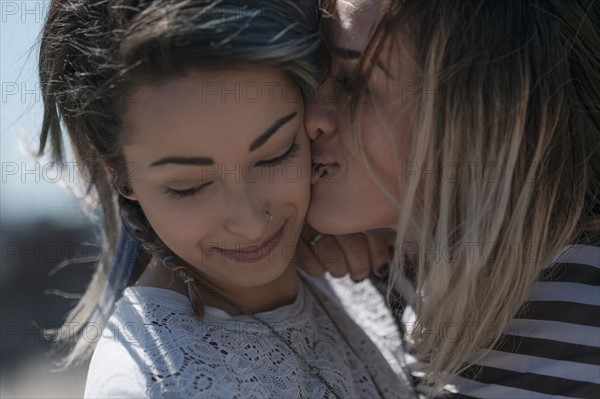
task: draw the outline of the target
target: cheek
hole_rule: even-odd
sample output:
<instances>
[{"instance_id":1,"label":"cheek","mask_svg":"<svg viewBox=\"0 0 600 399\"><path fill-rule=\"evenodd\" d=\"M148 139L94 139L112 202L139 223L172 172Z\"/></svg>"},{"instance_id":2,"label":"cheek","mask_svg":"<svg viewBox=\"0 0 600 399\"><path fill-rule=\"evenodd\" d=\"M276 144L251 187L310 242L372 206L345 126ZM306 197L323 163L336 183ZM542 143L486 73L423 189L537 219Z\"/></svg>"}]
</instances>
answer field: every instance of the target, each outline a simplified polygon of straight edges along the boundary
<instances>
[{"instance_id":1,"label":"cheek","mask_svg":"<svg viewBox=\"0 0 600 399\"><path fill-rule=\"evenodd\" d=\"M409 133L409 124L404 121L397 120L393 122L379 118L366 118L362 131L362 142L365 154L375 174L392 194L397 198L401 195L401 191L400 183L402 180L401 172L408 169L410 145Z\"/></svg>"},{"instance_id":2,"label":"cheek","mask_svg":"<svg viewBox=\"0 0 600 399\"><path fill-rule=\"evenodd\" d=\"M276 173L276 179L273 184L269 184L267 189L271 192L272 198L279 198L278 202L292 205L296 211L300 220L305 216L310 200L311 162L310 144L305 134L298 141L301 149L295 158L281 167Z\"/></svg>"},{"instance_id":3,"label":"cheek","mask_svg":"<svg viewBox=\"0 0 600 399\"><path fill-rule=\"evenodd\" d=\"M304 217L308 209L311 193L311 180L312 176L311 161L312 157L309 137L304 132L301 136L300 144L302 148L301 154L298 158L298 163L301 174L298 183L297 182L299 193L302 199L303 210L302 217Z\"/></svg>"},{"instance_id":4,"label":"cheek","mask_svg":"<svg viewBox=\"0 0 600 399\"><path fill-rule=\"evenodd\" d=\"M138 198L140 205L150 224L156 233L167 246L177 253L183 255L188 245L196 245L197 242L210 233L212 227L215 223L215 212L206 212L206 207L201 206L200 202L186 199L180 200L170 198L165 193L150 192L146 192L142 189L139 191Z\"/></svg>"}]
</instances>

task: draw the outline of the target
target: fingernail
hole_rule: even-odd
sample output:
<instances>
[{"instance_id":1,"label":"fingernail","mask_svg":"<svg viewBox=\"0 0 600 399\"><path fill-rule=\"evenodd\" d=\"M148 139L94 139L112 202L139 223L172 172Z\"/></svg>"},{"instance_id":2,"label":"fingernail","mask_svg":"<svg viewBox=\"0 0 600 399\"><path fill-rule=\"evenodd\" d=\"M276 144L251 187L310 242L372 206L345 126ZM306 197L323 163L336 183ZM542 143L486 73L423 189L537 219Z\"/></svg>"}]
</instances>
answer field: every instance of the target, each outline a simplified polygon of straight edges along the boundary
<instances>
[{"instance_id":1,"label":"fingernail","mask_svg":"<svg viewBox=\"0 0 600 399\"><path fill-rule=\"evenodd\" d=\"M389 273L389 263L385 263L378 269L375 272L376 275L381 278L387 277Z\"/></svg>"}]
</instances>

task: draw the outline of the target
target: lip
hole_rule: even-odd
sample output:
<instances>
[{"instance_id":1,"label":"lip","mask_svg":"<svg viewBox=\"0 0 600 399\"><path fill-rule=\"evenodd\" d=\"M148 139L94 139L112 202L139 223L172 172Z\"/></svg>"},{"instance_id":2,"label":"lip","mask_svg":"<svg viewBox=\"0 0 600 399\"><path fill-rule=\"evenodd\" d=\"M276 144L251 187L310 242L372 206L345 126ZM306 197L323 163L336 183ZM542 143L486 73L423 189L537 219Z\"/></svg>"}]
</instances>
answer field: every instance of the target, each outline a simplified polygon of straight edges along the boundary
<instances>
[{"instance_id":1,"label":"lip","mask_svg":"<svg viewBox=\"0 0 600 399\"><path fill-rule=\"evenodd\" d=\"M337 162L322 162L320 158L315 158L311 166L311 186L314 186L323 181L336 182L337 177L335 177L339 170L340 166Z\"/></svg>"},{"instance_id":2,"label":"lip","mask_svg":"<svg viewBox=\"0 0 600 399\"><path fill-rule=\"evenodd\" d=\"M279 243L283 235L286 223L284 223L281 228L257 248L250 250L227 250L218 248L218 250L224 257L239 263L255 263L260 261L270 255Z\"/></svg>"}]
</instances>

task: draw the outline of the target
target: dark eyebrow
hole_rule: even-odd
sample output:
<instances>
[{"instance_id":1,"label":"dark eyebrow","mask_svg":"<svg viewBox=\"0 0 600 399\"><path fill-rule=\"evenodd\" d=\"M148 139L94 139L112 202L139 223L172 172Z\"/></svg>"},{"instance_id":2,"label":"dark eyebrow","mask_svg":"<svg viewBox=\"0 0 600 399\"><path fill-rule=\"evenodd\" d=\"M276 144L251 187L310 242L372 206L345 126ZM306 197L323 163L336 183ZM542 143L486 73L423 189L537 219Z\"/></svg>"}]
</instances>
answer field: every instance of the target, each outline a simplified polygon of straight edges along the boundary
<instances>
[{"instance_id":1,"label":"dark eyebrow","mask_svg":"<svg viewBox=\"0 0 600 399\"><path fill-rule=\"evenodd\" d=\"M214 159L207 157L187 157L169 156L158 160L149 165L149 167L161 166L167 164L186 165L205 166L214 164ZM249 150L251 152L257 149L261 146L275 133L279 130L279 128L294 118L298 112L294 112L279 119L254 141L252 143Z\"/></svg>"},{"instance_id":2,"label":"dark eyebrow","mask_svg":"<svg viewBox=\"0 0 600 399\"><path fill-rule=\"evenodd\" d=\"M255 140L251 144L249 148L250 152L254 151L262 146L272 135L278 131L280 127L287 123L294 118L297 114L297 112L294 112L279 119L263 133Z\"/></svg>"},{"instance_id":3,"label":"dark eyebrow","mask_svg":"<svg viewBox=\"0 0 600 399\"><path fill-rule=\"evenodd\" d=\"M202 166L206 165L210 165L214 164L214 160L212 158L204 157L184 157L170 156L157 160L148 166L151 167L163 165L167 164L188 165Z\"/></svg>"},{"instance_id":4,"label":"dark eyebrow","mask_svg":"<svg viewBox=\"0 0 600 399\"><path fill-rule=\"evenodd\" d=\"M332 51L334 55L343 60L358 60L364 55L360 51L348 49L336 46L332 46ZM393 78L387 67L379 60L377 60L376 64L390 79L394 79Z\"/></svg>"}]
</instances>

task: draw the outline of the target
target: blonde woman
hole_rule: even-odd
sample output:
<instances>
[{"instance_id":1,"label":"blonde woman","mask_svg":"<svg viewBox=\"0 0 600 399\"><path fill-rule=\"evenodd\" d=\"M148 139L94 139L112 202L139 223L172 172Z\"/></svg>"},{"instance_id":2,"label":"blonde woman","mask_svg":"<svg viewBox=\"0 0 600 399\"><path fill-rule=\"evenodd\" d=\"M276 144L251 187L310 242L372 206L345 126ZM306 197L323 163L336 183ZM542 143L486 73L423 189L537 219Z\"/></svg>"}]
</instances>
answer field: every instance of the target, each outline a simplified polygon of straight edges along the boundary
<instances>
[{"instance_id":1,"label":"blonde woman","mask_svg":"<svg viewBox=\"0 0 600 399\"><path fill-rule=\"evenodd\" d=\"M411 372L423 395L492 398L594 397L600 392L600 72L600 8L597 0L496 2L431 0L409 1L337 0L326 5L325 40L329 63L326 77L305 119L313 150L313 186L308 221L320 234L305 237L321 265L307 258L308 268L318 274L318 266L339 276L348 271L356 280L368 275L370 263L376 268L387 255L374 248L372 234L364 238L352 232L385 233L395 250L389 273L389 297L398 309ZM346 261L329 262L321 248L339 244Z\"/></svg>"}]
</instances>

